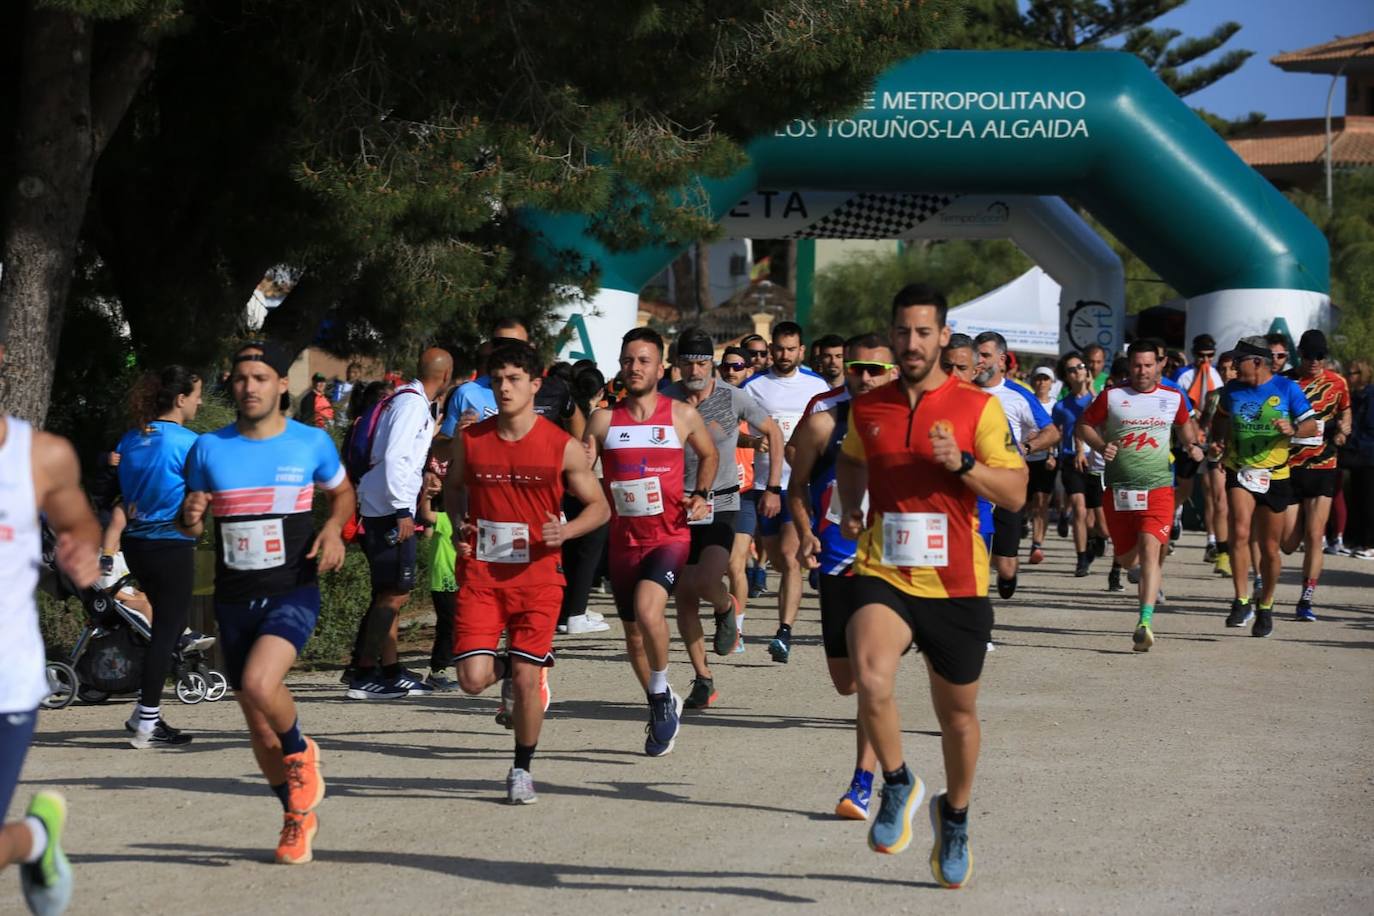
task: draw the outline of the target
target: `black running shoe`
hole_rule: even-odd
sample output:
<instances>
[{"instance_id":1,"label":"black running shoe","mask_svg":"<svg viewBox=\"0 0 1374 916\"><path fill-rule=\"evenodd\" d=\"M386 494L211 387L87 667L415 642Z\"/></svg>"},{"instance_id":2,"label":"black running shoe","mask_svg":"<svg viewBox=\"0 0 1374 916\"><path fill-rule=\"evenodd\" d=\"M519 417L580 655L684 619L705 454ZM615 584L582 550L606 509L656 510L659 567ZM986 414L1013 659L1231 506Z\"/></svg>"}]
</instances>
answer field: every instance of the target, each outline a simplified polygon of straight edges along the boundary
<instances>
[{"instance_id":1,"label":"black running shoe","mask_svg":"<svg viewBox=\"0 0 1374 916\"><path fill-rule=\"evenodd\" d=\"M1175 521L1170 530L1170 541L1176 541L1181 538L1182 530L1181 521Z\"/></svg>"},{"instance_id":2,"label":"black running shoe","mask_svg":"<svg viewBox=\"0 0 1374 916\"><path fill-rule=\"evenodd\" d=\"M1263 638L1269 637L1273 631L1273 614L1272 610L1257 609L1255 613L1254 621L1251 633L1252 637Z\"/></svg>"},{"instance_id":3,"label":"black running shoe","mask_svg":"<svg viewBox=\"0 0 1374 916\"><path fill-rule=\"evenodd\" d=\"M1230 612L1225 622L1227 628L1242 628L1253 619L1254 610L1250 601L1243 602L1237 599L1232 602ZM1270 627L1272 630L1272 621Z\"/></svg>"},{"instance_id":4,"label":"black running shoe","mask_svg":"<svg viewBox=\"0 0 1374 916\"><path fill-rule=\"evenodd\" d=\"M999 595L1003 599L1011 599L1015 593L1017 586L1017 576L1014 576L1009 579L1005 579L999 576L997 580L997 587Z\"/></svg>"},{"instance_id":5,"label":"black running shoe","mask_svg":"<svg viewBox=\"0 0 1374 916\"><path fill-rule=\"evenodd\" d=\"M1068 537L1069 525L1069 517L1067 513L1064 513L1059 516L1057 527L1057 534L1062 539Z\"/></svg>"},{"instance_id":6,"label":"black running shoe","mask_svg":"<svg viewBox=\"0 0 1374 916\"><path fill-rule=\"evenodd\" d=\"M684 709L706 709L717 700L718 694L714 688L713 679L697 676L692 680L688 694L684 701Z\"/></svg>"},{"instance_id":7,"label":"black running shoe","mask_svg":"<svg viewBox=\"0 0 1374 916\"><path fill-rule=\"evenodd\" d=\"M1214 543L1210 543L1206 545L1204 552L1204 562L1208 564L1214 564L1216 561L1218 553L1218 546Z\"/></svg>"},{"instance_id":8,"label":"black running shoe","mask_svg":"<svg viewBox=\"0 0 1374 916\"><path fill-rule=\"evenodd\" d=\"M192 736L166 725L167 724L160 719L151 732L140 732L135 729L129 729L129 725L126 721L126 729L133 731L133 736L129 740L130 745L138 750L156 746L174 747L189 744L193 740Z\"/></svg>"},{"instance_id":9,"label":"black running shoe","mask_svg":"<svg viewBox=\"0 0 1374 916\"><path fill-rule=\"evenodd\" d=\"M1098 536L1089 539L1090 548L1093 553L1095 558L1102 558L1105 554L1107 542L1106 538Z\"/></svg>"},{"instance_id":10,"label":"black running shoe","mask_svg":"<svg viewBox=\"0 0 1374 916\"><path fill-rule=\"evenodd\" d=\"M1118 566L1113 566L1108 575L1108 585L1107 587L1109 592L1119 592L1124 591L1124 586L1121 580L1121 568Z\"/></svg>"},{"instance_id":11,"label":"black running shoe","mask_svg":"<svg viewBox=\"0 0 1374 916\"><path fill-rule=\"evenodd\" d=\"M1080 578L1088 576L1093 559L1092 551L1084 551L1078 555L1078 559L1074 574L1074 576Z\"/></svg>"},{"instance_id":12,"label":"black running shoe","mask_svg":"<svg viewBox=\"0 0 1374 916\"><path fill-rule=\"evenodd\" d=\"M789 660L790 654L790 631L784 630L780 628L768 645L768 651L774 662L786 664Z\"/></svg>"}]
</instances>

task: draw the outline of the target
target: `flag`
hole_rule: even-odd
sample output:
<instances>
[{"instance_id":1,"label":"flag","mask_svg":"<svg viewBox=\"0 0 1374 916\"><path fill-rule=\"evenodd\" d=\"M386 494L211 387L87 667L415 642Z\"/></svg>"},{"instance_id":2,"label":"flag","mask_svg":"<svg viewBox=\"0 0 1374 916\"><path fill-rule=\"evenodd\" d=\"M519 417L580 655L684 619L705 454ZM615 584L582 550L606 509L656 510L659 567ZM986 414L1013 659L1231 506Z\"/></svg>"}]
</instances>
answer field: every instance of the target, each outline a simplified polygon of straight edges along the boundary
<instances>
[{"instance_id":1,"label":"flag","mask_svg":"<svg viewBox=\"0 0 1374 916\"><path fill-rule=\"evenodd\" d=\"M771 270L771 256L767 256L761 260L756 262L750 272L750 283L756 283L768 278Z\"/></svg>"}]
</instances>

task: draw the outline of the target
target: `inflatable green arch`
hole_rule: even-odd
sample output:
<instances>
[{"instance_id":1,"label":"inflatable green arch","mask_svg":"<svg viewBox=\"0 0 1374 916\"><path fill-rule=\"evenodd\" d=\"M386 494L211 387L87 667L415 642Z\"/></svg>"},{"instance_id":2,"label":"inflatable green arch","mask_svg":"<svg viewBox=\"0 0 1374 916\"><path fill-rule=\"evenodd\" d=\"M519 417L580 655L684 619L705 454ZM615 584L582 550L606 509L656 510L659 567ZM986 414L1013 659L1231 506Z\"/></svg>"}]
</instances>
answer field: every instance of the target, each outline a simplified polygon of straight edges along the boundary
<instances>
[{"instance_id":1,"label":"inflatable green arch","mask_svg":"<svg viewBox=\"0 0 1374 916\"><path fill-rule=\"evenodd\" d=\"M1291 334L1329 323L1329 254L1321 232L1261 176L1244 164L1221 139L1135 56L1119 52L949 52L923 53L888 70L865 97L861 110L846 118L795 121L748 144L749 165L729 177L703 181L712 214L718 220L746 195L758 189L949 192L1064 196L1079 202L1188 300L1188 334L1211 332L1225 348L1241 334L1264 332L1281 322ZM587 217L527 212L526 222L541 235L551 257L573 255L599 275L601 291L581 314L580 333L564 345L564 355L591 352L601 364L614 363L619 334L634 324L638 290L679 253L665 246L611 253L591 235Z\"/></svg>"}]
</instances>

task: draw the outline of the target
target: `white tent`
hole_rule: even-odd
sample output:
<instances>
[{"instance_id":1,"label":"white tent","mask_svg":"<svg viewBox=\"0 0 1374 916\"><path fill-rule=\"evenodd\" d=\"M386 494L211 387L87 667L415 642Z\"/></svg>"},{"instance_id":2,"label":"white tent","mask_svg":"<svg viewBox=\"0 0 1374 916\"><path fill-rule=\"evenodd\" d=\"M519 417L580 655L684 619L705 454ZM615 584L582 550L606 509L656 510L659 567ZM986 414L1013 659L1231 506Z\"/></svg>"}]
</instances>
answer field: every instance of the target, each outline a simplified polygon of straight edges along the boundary
<instances>
[{"instance_id":1,"label":"white tent","mask_svg":"<svg viewBox=\"0 0 1374 916\"><path fill-rule=\"evenodd\" d=\"M1059 355L1059 326L1061 286L1037 266L1019 277L948 312L947 322L952 332L963 333L973 337L987 330L997 331L1006 338L1009 349L1021 353L1048 355Z\"/></svg>"}]
</instances>

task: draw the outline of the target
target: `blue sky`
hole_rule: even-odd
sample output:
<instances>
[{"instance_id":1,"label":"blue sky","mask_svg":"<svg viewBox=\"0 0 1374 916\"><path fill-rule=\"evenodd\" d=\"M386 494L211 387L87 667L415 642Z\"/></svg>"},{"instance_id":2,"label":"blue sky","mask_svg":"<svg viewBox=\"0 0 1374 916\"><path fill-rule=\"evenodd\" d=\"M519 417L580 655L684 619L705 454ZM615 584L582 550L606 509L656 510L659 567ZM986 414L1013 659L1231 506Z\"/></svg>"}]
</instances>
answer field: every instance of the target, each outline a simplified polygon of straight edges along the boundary
<instances>
[{"instance_id":1,"label":"blue sky","mask_svg":"<svg viewBox=\"0 0 1374 916\"><path fill-rule=\"evenodd\" d=\"M1322 43L1337 37L1374 30L1374 3L1369 0L1193 0L1154 22L1151 27L1180 29L1184 36L1202 36L1228 20L1241 23L1242 29L1221 49L1241 48L1256 52L1241 69L1186 99L1189 105L1204 108L1223 117L1236 118L1256 109L1270 118L1322 117L1331 77L1327 75L1284 73L1268 61L1276 54ZM1343 114L1344 78L1333 99L1333 114Z\"/></svg>"}]
</instances>

